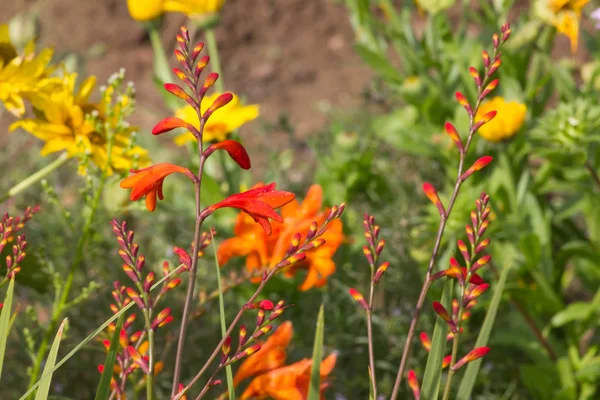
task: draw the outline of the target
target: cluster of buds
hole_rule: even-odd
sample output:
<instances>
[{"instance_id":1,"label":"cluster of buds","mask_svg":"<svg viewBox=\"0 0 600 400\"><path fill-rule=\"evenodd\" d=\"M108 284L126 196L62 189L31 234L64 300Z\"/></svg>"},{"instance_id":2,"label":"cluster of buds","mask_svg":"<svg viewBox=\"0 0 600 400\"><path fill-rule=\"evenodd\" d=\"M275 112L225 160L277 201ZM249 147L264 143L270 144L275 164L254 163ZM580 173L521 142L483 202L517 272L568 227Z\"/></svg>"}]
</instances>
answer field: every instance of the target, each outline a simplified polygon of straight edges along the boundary
<instances>
[{"instance_id":1,"label":"cluster of buds","mask_svg":"<svg viewBox=\"0 0 600 400\"><path fill-rule=\"evenodd\" d=\"M211 73L202 81L200 76L210 61L210 56L198 57L204 48L204 43L198 43L192 47L187 27L182 26L176 38L179 48L173 51L182 68L174 68L173 72L189 90L191 95L182 87L174 83L167 83L163 86L168 92L184 101L196 110L200 123L199 129L193 125L177 117L168 117L163 119L153 128L152 133L158 135L179 128L186 128L201 144L203 128L206 122L215 111L231 102L234 94L227 92L218 96L206 110L201 109L201 103L209 89L213 86L219 77L218 73ZM250 169L251 161L245 149L239 142L232 140L224 140L210 146L204 150L202 157L206 158L217 150L225 150L234 161L243 169Z\"/></svg>"},{"instance_id":2,"label":"cluster of buds","mask_svg":"<svg viewBox=\"0 0 600 400\"><path fill-rule=\"evenodd\" d=\"M151 290L155 284L155 273L151 271L144 275L145 257L139 253L139 244L134 241L134 232L127 229L126 223L113 219L111 224L120 248L118 252L124 262L122 269L135 286L131 287L123 285L118 281L114 283L114 289L112 295L115 302L110 305L111 311L116 313L133 301L141 310L145 318L144 330L133 330L136 319L136 314L129 315L125 320L119 334L119 341L120 347L116 357L115 373L122 383L134 378L133 373L139 369L143 374L137 385L143 385L147 375L151 374L155 375L163 369L162 361L155 362L151 366L150 343L153 332L169 323L173 320L170 308L164 308L153 317L153 312L163 295L176 287L181 283L181 279L175 276L184 270L185 266L180 266L173 272L168 262L164 262L162 268L163 277L161 290L153 298L150 294ZM111 387L118 398L125 398L123 390L125 384L119 385L113 375ZM116 328L115 323L109 325L108 333L112 336ZM107 352L110 346L110 339L104 339L103 344ZM104 366L99 366L100 373Z\"/></svg>"},{"instance_id":3,"label":"cluster of buds","mask_svg":"<svg viewBox=\"0 0 600 400\"><path fill-rule=\"evenodd\" d=\"M213 237L216 235L216 230L212 227L209 232L202 232L199 239L198 252L198 257L202 257L204 255L204 251L212 242ZM179 247L174 247L173 252L178 255L181 264L187 271L191 270L192 266L192 259L189 252L184 249ZM192 255L194 251L192 242L191 251Z\"/></svg>"},{"instance_id":4,"label":"cluster of buds","mask_svg":"<svg viewBox=\"0 0 600 400\"><path fill-rule=\"evenodd\" d=\"M375 222L375 217L365 213L363 220L364 234L367 244L368 245L363 246L363 253L371 269L371 278L372 286L376 285L389 267L390 263L387 261L378 265L379 258L385 246L385 240L379 238L380 228ZM369 303L367 302L362 294L354 288L350 288L349 291L350 295L356 300L363 309L370 311L372 306L372 292L371 294Z\"/></svg>"},{"instance_id":5,"label":"cluster of buds","mask_svg":"<svg viewBox=\"0 0 600 400\"><path fill-rule=\"evenodd\" d=\"M6 256L6 263L7 271L5 279L12 279L21 269L20 264L26 255L25 251L27 244L26 239L24 234L18 235L16 234L23 229L26 224L40 208L38 205L34 207L27 207L22 217L10 217L8 213L5 213L0 221L0 255L8 243L14 242L12 249L12 253Z\"/></svg>"},{"instance_id":6,"label":"cluster of buds","mask_svg":"<svg viewBox=\"0 0 600 400\"><path fill-rule=\"evenodd\" d=\"M279 301L275 306L270 300L264 300L257 302L249 303L244 306L244 310L249 310L258 309L254 331L250 335L246 325L241 325L239 329L238 342L237 349L232 354L231 349L232 337L227 337L221 349L221 360L219 364L219 368L225 367L242 359L243 358L255 353L261 349L261 344L255 342L273 330L273 322L280 317L284 310L288 307L283 300Z\"/></svg>"},{"instance_id":7,"label":"cluster of buds","mask_svg":"<svg viewBox=\"0 0 600 400\"><path fill-rule=\"evenodd\" d=\"M319 226L317 222L313 221L310 225L308 230L305 236L298 232L292 237L290 245L286 253L283 257L270 272L266 269L263 274L263 281L269 279L274 273L286 268L294 268L299 266L299 264L306 260L307 252L317 249L326 243L326 240L322 237L327 230L329 224L333 221L341 217L345 209L345 202L338 206L334 206L330 209L324 222Z\"/></svg>"},{"instance_id":8,"label":"cluster of buds","mask_svg":"<svg viewBox=\"0 0 600 400\"><path fill-rule=\"evenodd\" d=\"M466 266L461 266L460 262L453 256L450 260L450 267L433 275L430 280L434 281L443 277L456 279L460 288L460 298L452 300L452 308L450 312L439 302L433 302L433 307L438 316L447 323L450 329L447 339L452 339L464 330L461 326L462 322L469 318L471 308L475 306L478 298L489 289L490 285L484 281L477 272L491 262L491 256L483 253L490 242L489 238L483 237L489 225L489 216L491 212L489 205L489 196L484 191L476 201L476 209L471 212L471 223L466 226L466 235L468 239L469 246L462 240L457 240L457 245ZM472 351L450 367L455 371L466 363L474 360L486 354L489 348L479 348ZM426 349L431 346L427 333L421 332L421 341ZM452 363L451 356L446 356L444 360L443 368Z\"/></svg>"}]
</instances>

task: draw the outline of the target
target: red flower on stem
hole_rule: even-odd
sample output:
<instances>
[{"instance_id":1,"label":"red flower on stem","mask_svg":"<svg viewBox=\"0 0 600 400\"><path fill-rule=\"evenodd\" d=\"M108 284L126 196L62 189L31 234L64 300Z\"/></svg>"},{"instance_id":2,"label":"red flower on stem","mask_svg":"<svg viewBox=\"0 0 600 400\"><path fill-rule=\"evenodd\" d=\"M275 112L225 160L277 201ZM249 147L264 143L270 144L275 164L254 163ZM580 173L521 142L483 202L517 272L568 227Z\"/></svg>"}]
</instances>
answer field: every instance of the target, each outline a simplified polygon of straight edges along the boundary
<instances>
[{"instance_id":1,"label":"red flower on stem","mask_svg":"<svg viewBox=\"0 0 600 400\"><path fill-rule=\"evenodd\" d=\"M257 187L253 189L237 194L232 195L221 201L213 205L206 208L201 214L205 218L216 210L220 208L230 207L239 209L252 217L255 221L259 223L268 235L272 234L269 219L282 223L283 221L282 217L274 211L289 203L294 200L295 194L285 191L279 191L275 189L276 183L271 184Z\"/></svg>"},{"instance_id":2,"label":"red flower on stem","mask_svg":"<svg viewBox=\"0 0 600 400\"><path fill-rule=\"evenodd\" d=\"M184 167L168 163L161 163L139 170L130 170L134 174L126 178L120 183L120 188L131 189L130 198L131 201L136 201L146 196L146 206L149 211L154 211L156 207L156 197L163 201L164 197L162 190L164 178L173 173L180 173L184 174L194 181L197 179L193 173Z\"/></svg>"}]
</instances>

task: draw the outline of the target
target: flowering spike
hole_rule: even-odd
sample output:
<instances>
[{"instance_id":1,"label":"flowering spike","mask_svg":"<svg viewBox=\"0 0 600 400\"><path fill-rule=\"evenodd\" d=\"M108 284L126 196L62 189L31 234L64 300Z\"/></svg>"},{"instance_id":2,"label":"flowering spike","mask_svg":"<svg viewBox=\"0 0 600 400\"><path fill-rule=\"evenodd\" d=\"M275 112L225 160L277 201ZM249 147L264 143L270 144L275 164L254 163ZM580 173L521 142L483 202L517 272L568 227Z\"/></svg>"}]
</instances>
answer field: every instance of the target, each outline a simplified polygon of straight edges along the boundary
<instances>
[{"instance_id":1,"label":"flowering spike","mask_svg":"<svg viewBox=\"0 0 600 400\"><path fill-rule=\"evenodd\" d=\"M168 284L164 287L166 288L165 291L167 291L171 290L175 288L180 284L182 280L180 278L176 278L167 283Z\"/></svg>"},{"instance_id":2,"label":"flowering spike","mask_svg":"<svg viewBox=\"0 0 600 400\"><path fill-rule=\"evenodd\" d=\"M142 255L141 255L137 258L135 267L138 272L141 272L145 263L145 257Z\"/></svg>"},{"instance_id":3,"label":"flowering spike","mask_svg":"<svg viewBox=\"0 0 600 400\"><path fill-rule=\"evenodd\" d=\"M476 348L470 352L453 365L451 368L453 371L457 371L459 369L465 364L476 360L486 355L490 351L490 347L480 347Z\"/></svg>"},{"instance_id":4,"label":"flowering spike","mask_svg":"<svg viewBox=\"0 0 600 400\"><path fill-rule=\"evenodd\" d=\"M419 337L420 337L421 342L426 351L428 351L429 353L431 346L431 341L427 333L425 332L421 332Z\"/></svg>"},{"instance_id":5,"label":"flowering spike","mask_svg":"<svg viewBox=\"0 0 600 400\"><path fill-rule=\"evenodd\" d=\"M258 311L257 316L256 322L256 326L259 327L264 323L265 315L265 311L261 309L261 310Z\"/></svg>"},{"instance_id":6,"label":"flowering spike","mask_svg":"<svg viewBox=\"0 0 600 400\"><path fill-rule=\"evenodd\" d=\"M464 181L471 175L475 172L480 170L486 166L493 160L493 156L484 156L480 158L462 175L460 179Z\"/></svg>"},{"instance_id":7,"label":"flowering spike","mask_svg":"<svg viewBox=\"0 0 600 400\"><path fill-rule=\"evenodd\" d=\"M433 303L433 307L438 316L448 324L454 333L456 330L456 325L450 316L448 312L444 306L440 303L435 301Z\"/></svg>"},{"instance_id":8,"label":"flowering spike","mask_svg":"<svg viewBox=\"0 0 600 400\"><path fill-rule=\"evenodd\" d=\"M380 256L384 248L385 244L385 240L383 239L379 241L376 247L375 252L377 256Z\"/></svg>"},{"instance_id":9,"label":"flowering spike","mask_svg":"<svg viewBox=\"0 0 600 400\"><path fill-rule=\"evenodd\" d=\"M206 149L204 153L204 157L208 157L215 151L221 149L226 151L229 155L241 168L247 170L251 168L251 164L250 158L244 146L240 143L234 140L224 140L217 143L211 145Z\"/></svg>"},{"instance_id":10,"label":"flowering spike","mask_svg":"<svg viewBox=\"0 0 600 400\"><path fill-rule=\"evenodd\" d=\"M420 400L420 392L419 383L416 375L414 371L415 370L409 370L407 376L407 378L408 384L412 391L415 400Z\"/></svg>"},{"instance_id":11,"label":"flowering spike","mask_svg":"<svg viewBox=\"0 0 600 400\"><path fill-rule=\"evenodd\" d=\"M188 63L187 64L187 59L181 50L176 49L174 52L176 58L182 66L186 67Z\"/></svg>"},{"instance_id":12,"label":"flowering spike","mask_svg":"<svg viewBox=\"0 0 600 400\"><path fill-rule=\"evenodd\" d=\"M489 225L489 221L487 220L483 222L482 222L479 228L477 233L480 238L483 234L484 234L487 229Z\"/></svg>"},{"instance_id":13,"label":"flowering spike","mask_svg":"<svg viewBox=\"0 0 600 400\"><path fill-rule=\"evenodd\" d=\"M148 374L149 372L148 364L147 363L139 352L132 346L128 346L127 351L129 355L133 361L135 365L141 369L144 373L144 374Z\"/></svg>"},{"instance_id":14,"label":"flowering spike","mask_svg":"<svg viewBox=\"0 0 600 400\"><path fill-rule=\"evenodd\" d=\"M180 28L181 35L187 44L188 42L189 44L190 38L188 28L184 25L183 24Z\"/></svg>"},{"instance_id":15,"label":"flowering spike","mask_svg":"<svg viewBox=\"0 0 600 400\"><path fill-rule=\"evenodd\" d=\"M310 226L306 236L306 240L310 240L311 239L316 235L318 227L318 225L316 221L313 221Z\"/></svg>"},{"instance_id":16,"label":"flowering spike","mask_svg":"<svg viewBox=\"0 0 600 400\"><path fill-rule=\"evenodd\" d=\"M492 63L488 72L488 76L490 76L498 69L501 64L501 60L502 59L498 58L493 62Z\"/></svg>"},{"instance_id":17,"label":"flowering spike","mask_svg":"<svg viewBox=\"0 0 600 400\"><path fill-rule=\"evenodd\" d=\"M258 338L271 331L273 327L272 325L266 325L262 327L259 330L254 333L252 337L255 339Z\"/></svg>"},{"instance_id":18,"label":"flowering spike","mask_svg":"<svg viewBox=\"0 0 600 400\"><path fill-rule=\"evenodd\" d=\"M471 245L474 245L475 243L474 233L473 228L469 225L467 225L465 229L467 236Z\"/></svg>"},{"instance_id":19,"label":"flowering spike","mask_svg":"<svg viewBox=\"0 0 600 400\"><path fill-rule=\"evenodd\" d=\"M377 283L381 278L385 272L388 268L390 264L389 262L383 262L378 268L374 276L373 281L375 283Z\"/></svg>"},{"instance_id":20,"label":"flowering spike","mask_svg":"<svg viewBox=\"0 0 600 400\"><path fill-rule=\"evenodd\" d=\"M202 117L205 121L206 120L212 115L212 113L226 105L233 99L233 94L228 92L219 96L205 112Z\"/></svg>"},{"instance_id":21,"label":"flowering spike","mask_svg":"<svg viewBox=\"0 0 600 400\"><path fill-rule=\"evenodd\" d=\"M368 310L370 308L369 307L364 298L362 294L355 289L350 287L349 291L350 295L354 298L364 310Z\"/></svg>"},{"instance_id":22,"label":"flowering spike","mask_svg":"<svg viewBox=\"0 0 600 400\"><path fill-rule=\"evenodd\" d=\"M439 197L435 188L430 183L426 182L425 182L422 187L426 195L432 203L436 205L441 216L445 216L446 212L444 207Z\"/></svg>"},{"instance_id":23,"label":"flowering spike","mask_svg":"<svg viewBox=\"0 0 600 400\"><path fill-rule=\"evenodd\" d=\"M243 351L238 353L231 359L231 363L235 362L246 356L249 356L257 352L261 349L262 346L260 344L256 344L249 347Z\"/></svg>"},{"instance_id":24,"label":"flowering spike","mask_svg":"<svg viewBox=\"0 0 600 400\"><path fill-rule=\"evenodd\" d=\"M451 122L446 122L445 127L445 131L454 142L460 151L462 152L464 151L464 147L461 138L453 124L449 123Z\"/></svg>"}]
</instances>

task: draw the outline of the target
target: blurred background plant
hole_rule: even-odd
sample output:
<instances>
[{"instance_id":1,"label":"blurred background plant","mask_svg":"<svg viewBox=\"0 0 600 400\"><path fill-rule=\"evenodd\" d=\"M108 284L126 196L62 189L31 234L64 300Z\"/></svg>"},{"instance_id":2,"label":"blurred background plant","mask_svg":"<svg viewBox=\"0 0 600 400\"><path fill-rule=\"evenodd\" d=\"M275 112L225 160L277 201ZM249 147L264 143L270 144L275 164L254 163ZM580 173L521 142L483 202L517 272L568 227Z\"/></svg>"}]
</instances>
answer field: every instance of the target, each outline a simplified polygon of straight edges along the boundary
<instances>
[{"instance_id":1,"label":"blurred background plant","mask_svg":"<svg viewBox=\"0 0 600 400\"><path fill-rule=\"evenodd\" d=\"M8 398L18 398L41 367L59 323L69 315L63 347L71 348L106 319L114 279L127 280L118 265L109 222L114 215L128 220L145 252L150 270L160 273L164 259L173 262L172 246L188 242L192 234L187 218L196 206L179 181L166 181L164 191L171 201L161 204L152 219L140 211L144 205L127 203L127 193L117 188L118 177L134 165L118 161L121 153L143 166L147 150L196 169L195 146L183 143L190 157L182 162L169 138L158 144L147 139L158 109L180 116L187 112L162 95L156 85L173 79L169 54L177 44L166 39L187 19L193 37L206 41L213 71L222 73L215 91L234 90L238 101L214 128L214 138L241 138L255 155L253 173L239 172L227 157L216 157L207 165L204 198L206 205L258 182L275 180L317 211L323 206L347 202L340 246L331 258L335 271L321 288L298 291L308 273L299 269L293 277L275 277L265 291L268 298L297 305L285 310L296 329L287 349L289 364L309 356L314 338L313 326L320 303L325 304L325 349L338 351L336 367L328 376L327 398L368 398L366 328L363 315L347 294L350 286L365 291L368 284L362 268L362 213L375 214L387 241L386 258L391 264L374 298L373 331L379 393L390 394L410 321L440 218L420 189L423 181L433 182L445 203L455 178L454 146L442 129L447 121L464 131L469 122L453 97L458 89L471 99L475 97L469 66L478 67L482 49L504 21L511 21L513 35L503 50L498 87L480 111L497 110L497 117L479 131L469 162L484 154L494 155L494 163L464 184L444 236L439 266L448 265L473 203L484 189L491 197L490 229L492 264L483 274L493 282L506 266L511 266L489 342L492 351L485 358L474 391L474 399L596 399L600 374L598 315L600 300L600 156L598 149L600 114L600 47L596 30L598 2L592 0L466 1L321 0L310 5L295 1L286 7L264 0L251 13L243 1L197 2L197 8L184 8L182 1L157 2L153 12L142 15L135 0L125 4L99 5L107 21L122 22L109 44L89 40L63 47L61 41L74 33L56 32L47 25L70 20L83 36L98 21L76 14L60 15L47 11L55 2L23 4L0 17L0 54L0 124L10 135L0 135L0 169L4 172L0 209L19 216L28 205L41 204L41 211L26 226L28 249L16 281L15 304L21 304L11 332L2 379ZM88 346L55 373L53 392L67 398L93 398L105 349L100 343ZM189 343L218 343L220 333L210 246L198 274L199 298ZM233 258L222 268L226 303L240 306L253 292L247 258ZM216 245L256 232L243 228L234 211L216 216ZM483 295L460 341L474 343L492 296ZM196 346L181 374L191 376L212 346ZM415 346L408 366L421 378L428 351ZM145 64L146 70L119 73L99 90L94 84L91 71L103 82L122 65L133 67ZM176 291L163 301L179 321L184 293ZM428 305L417 330L432 333L436 316ZM176 338L166 334L157 339L159 348L170 349ZM322 202L315 202L308 189L313 183L322 187ZM170 377L163 373L156 376L157 386L168 391ZM442 289L434 286L429 300L439 300ZM399 398L411 396L411 389L403 384ZM124 81L134 79L138 96ZM164 365L173 364L165 349Z\"/></svg>"}]
</instances>

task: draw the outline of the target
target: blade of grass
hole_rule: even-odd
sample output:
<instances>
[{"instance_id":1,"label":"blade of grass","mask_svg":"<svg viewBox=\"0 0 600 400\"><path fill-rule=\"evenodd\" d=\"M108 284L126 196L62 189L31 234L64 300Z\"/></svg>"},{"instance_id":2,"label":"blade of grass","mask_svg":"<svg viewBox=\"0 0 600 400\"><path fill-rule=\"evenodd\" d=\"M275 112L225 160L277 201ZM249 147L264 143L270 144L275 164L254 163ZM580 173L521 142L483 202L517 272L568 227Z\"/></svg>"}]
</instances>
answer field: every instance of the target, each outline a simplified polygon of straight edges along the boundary
<instances>
[{"instance_id":1,"label":"blade of grass","mask_svg":"<svg viewBox=\"0 0 600 400\"><path fill-rule=\"evenodd\" d=\"M119 342L120 333L125 316L121 315L118 320L115 328L109 349L107 353L102 374L99 383L95 398L95 400L107 400L110 394L110 385L117 353Z\"/></svg>"},{"instance_id":2,"label":"blade of grass","mask_svg":"<svg viewBox=\"0 0 600 400\"><path fill-rule=\"evenodd\" d=\"M43 377L40 381L40 385L35 397L35 400L47 400L50 388L52 377L53 369L55 365L64 327L68 319L66 317L62 322L55 337L47 358L43 372Z\"/></svg>"},{"instance_id":3,"label":"blade of grass","mask_svg":"<svg viewBox=\"0 0 600 400\"><path fill-rule=\"evenodd\" d=\"M135 305L134 301L124 307L107 320L99 327L84 339L80 342L49 371L44 373L37 382L33 385L29 389L19 400L25 400L30 394L34 392L41 383L42 379L51 374L59 368L88 343L92 340L110 324ZM155 283L150 289L153 290L160 286L165 281L178 271L181 266L181 265L174 269L168 274Z\"/></svg>"},{"instance_id":4,"label":"blade of grass","mask_svg":"<svg viewBox=\"0 0 600 400\"><path fill-rule=\"evenodd\" d=\"M320 308L317 320L312 359L312 367L307 400L320 400L320 366L322 359L324 335L324 308L322 303Z\"/></svg>"},{"instance_id":5,"label":"blade of grass","mask_svg":"<svg viewBox=\"0 0 600 400\"><path fill-rule=\"evenodd\" d=\"M491 333L506 281L509 273L512 267L512 260L509 260L505 265L500 274L500 277L494 289L494 293L488 310L476 342L474 348L482 347L487 345ZM467 365L466 371L461 381L456 398L458 400L467 400L470 398L481 363L483 359L481 359L471 362Z\"/></svg>"},{"instance_id":6,"label":"blade of grass","mask_svg":"<svg viewBox=\"0 0 600 400\"><path fill-rule=\"evenodd\" d=\"M2 376L2 372L3 364L5 353L6 345L10 328L10 316L12 307L12 303L14 291L14 278L10 280L9 284L3 305L0 315L0 377Z\"/></svg>"},{"instance_id":7,"label":"blade of grass","mask_svg":"<svg viewBox=\"0 0 600 400\"><path fill-rule=\"evenodd\" d=\"M431 346L426 365L421 391L421 398L426 399L437 399L438 397L442 372L442 365L445 354L446 342L446 338L448 327L447 323L440 318L436 318L436 321L432 338ZM453 280L447 278L442 294L441 302L446 309L451 309L451 304L453 289Z\"/></svg>"},{"instance_id":8,"label":"blade of grass","mask_svg":"<svg viewBox=\"0 0 600 400\"><path fill-rule=\"evenodd\" d=\"M215 258L215 262L217 279L219 298L220 323L221 325L222 336L226 336L227 327L225 318L224 300L221 277L220 272L220 266L218 262L216 245L211 229L211 237ZM226 374L229 399L235 399L235 390L233 382L233 378L232 369L230 365L226 366Z\"/></svg>"}]
</instances>

